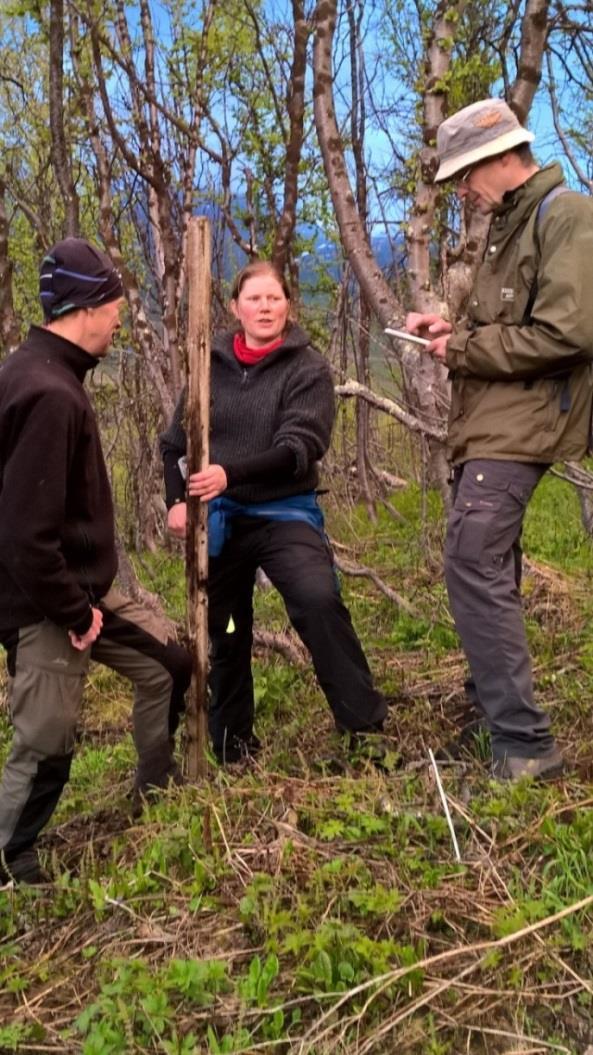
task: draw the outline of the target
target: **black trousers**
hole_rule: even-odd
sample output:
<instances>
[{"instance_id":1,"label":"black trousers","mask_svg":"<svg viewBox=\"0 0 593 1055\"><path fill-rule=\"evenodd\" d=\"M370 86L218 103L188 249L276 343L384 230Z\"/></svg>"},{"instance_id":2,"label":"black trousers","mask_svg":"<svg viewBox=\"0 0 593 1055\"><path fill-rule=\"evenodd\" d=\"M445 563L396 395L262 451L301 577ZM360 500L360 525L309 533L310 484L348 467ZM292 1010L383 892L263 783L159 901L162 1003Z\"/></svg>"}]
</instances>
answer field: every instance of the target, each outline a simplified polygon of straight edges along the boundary
<instances>
[{"instance_id":1,"label":"black trousers","mask_svg":"<svg viewBox=\"0 0 593 1055\"><path fill-rule=\"evenodd\" d=\"M328 544L314 528L304 522L282 522L250 517L235 517L232 534L219 557L211 558L209 568L209 626L211 649L209 726L214 750L221 754L231 738L248 739L253 727L254 705L251 659L253 616L252 600L256 569L261 567L283 598L290 621L310 652L317 677L339 728L360 732L377 727L387 713L384 698L374 687L368 664L346 608L342 601ZM231 616L235 628L228 633Z\"/></svg>"}]
</instances>

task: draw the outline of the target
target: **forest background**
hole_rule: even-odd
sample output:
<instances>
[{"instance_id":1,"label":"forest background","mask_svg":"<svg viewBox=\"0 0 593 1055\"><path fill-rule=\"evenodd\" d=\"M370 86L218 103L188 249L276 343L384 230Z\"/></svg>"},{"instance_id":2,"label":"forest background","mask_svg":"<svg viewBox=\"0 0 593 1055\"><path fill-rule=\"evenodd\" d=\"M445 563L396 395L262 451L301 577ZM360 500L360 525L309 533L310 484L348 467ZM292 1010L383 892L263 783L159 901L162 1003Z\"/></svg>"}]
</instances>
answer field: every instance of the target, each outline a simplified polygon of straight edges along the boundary
<instances>
[{"instance_id":1,"label":"forest background","mask_svg":"<svg viewBox=\"0 0 593 1055\"><path fill-rule=\"evenodd\" d=\"M538 694L548 706L574 772L558 787L497 786L488 779L486 737L441 769L457 842L453 841L427 753L449 741L463 717L463 664L442 587L441 546L447 470L442 449L448 400L445 371L411 346L388 341L382 330L412 309L461 314L485 236L484 222L460 209L450 188L434 186L436 127L447 114L488 94L503 95L535 132L538 161L560 159L571 185L589 194L593 186L593 9L591 3L408 0L167 2L4 1L0 15L0 355L11 354L31 321L39 321L38 262L50 244L70 233L88 237L106 247L123 275L128 313L113 356L91 382L116 496L123 584L184 624L183 554L167 539L156 436L170 416L185 373L187 220L206 214L213 229L213 324L224 325L230 277L252 256L271 258L288 274L298 315L334 368L340 410L332 450L325 463L326 510L345 592L380 686L395 699L387 729L392 749L383 773L333 740L328 714L275 594L258 595L256 689L265 756L257 767L229 775L213 768L209 780L146 808L141 826L130 818L126 797L132 763L127 687L94 669L72 782L42 846L56 880L52 891L0 891L0 1051L76 1053L286 1051L308 1053L401 1051L426 1054L592 1052L593 801L591 735L591 476L586 467L559 465L538 491L526 525L526 607ZM4 753L11 737L5 714L1 717Z\"/></svg>"}]
</instances>

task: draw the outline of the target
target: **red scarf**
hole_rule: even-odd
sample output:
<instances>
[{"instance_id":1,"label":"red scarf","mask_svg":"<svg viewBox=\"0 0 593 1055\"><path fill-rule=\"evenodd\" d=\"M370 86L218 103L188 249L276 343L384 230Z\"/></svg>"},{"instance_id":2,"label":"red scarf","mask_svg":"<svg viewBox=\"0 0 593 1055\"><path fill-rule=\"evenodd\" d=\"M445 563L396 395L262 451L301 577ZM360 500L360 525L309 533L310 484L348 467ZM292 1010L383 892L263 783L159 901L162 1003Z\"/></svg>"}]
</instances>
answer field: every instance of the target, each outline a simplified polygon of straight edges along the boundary
<instances>
[{"instance_id":1,"label":"red scarf","mask_svg":"<svg viewBox=\"0 0 593 1055\"><path fill-rule=\"evenodd\" d=\"M243 332L239 332L234 335L234 353L237 359L242 363L246 365L253 365L259 362L269 354L281 346L285 339L281 337L266 345L258 348L251 348L246 344L245 337Z\"/></svg>"}]
</instances>

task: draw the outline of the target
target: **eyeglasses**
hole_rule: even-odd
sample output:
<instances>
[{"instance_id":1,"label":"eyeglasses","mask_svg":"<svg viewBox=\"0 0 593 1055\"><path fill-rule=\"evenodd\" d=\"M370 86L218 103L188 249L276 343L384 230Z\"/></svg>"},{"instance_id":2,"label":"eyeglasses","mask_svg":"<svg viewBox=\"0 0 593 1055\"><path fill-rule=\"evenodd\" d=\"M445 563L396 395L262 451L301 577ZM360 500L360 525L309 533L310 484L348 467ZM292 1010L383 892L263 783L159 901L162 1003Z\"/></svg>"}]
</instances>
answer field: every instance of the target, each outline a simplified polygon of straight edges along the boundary
<instances>
[{"instance_id":1,"label":"eyeglasses","mask_svg":"<svg viewBox=\"0 0 593 1055\"><path fill-rule=\"evenodd\" d=\"M478 168L488 165L501 159L507 152L486 157L478 160L466 168L459 174L454 175L452 178L457 183L467 183L473 171Z\"/></svg>"},{"instance_id":2,"label":"eyeglasses","mask_svg":"<svg viewBox=\"0 0 593 1055\"><path fill-rule=\"evenodd\" d=\"M468 180L472 172L478 163L474 163L468 167L459 174L456 174L454 177L455 182L460 183L467 183Z\"/></svg>"}]
</instances>

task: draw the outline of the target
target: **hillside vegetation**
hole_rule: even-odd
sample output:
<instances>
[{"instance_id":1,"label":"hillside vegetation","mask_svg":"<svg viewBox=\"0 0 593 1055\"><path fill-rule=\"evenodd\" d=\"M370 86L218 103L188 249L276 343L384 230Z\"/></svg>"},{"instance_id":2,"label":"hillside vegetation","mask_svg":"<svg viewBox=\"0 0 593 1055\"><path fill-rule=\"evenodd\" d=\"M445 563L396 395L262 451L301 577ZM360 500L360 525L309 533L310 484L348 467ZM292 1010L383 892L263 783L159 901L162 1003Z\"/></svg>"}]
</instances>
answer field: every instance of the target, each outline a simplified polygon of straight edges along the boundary
<instances>
[{"instance_id":1,"label":"hillside vegetation","mask_svg":"<svg viewBox=\"0 0 593 1055\"><path fill-rule=\"evenodd\" d=\"M208 782L174 791L133 820L128 800L134 757L129 731L130 698L126 686L101 668L92 669L72 781L41 844L54 886L0 891L0 1052L111 1055L261 1052L435 1055L568 1053L582 1055L593 1045L592 1007L593 843L593 646L590 632L593 555L580 525L577 497L562 481L548 477L530 506L526 531L525 597L538 693L550 711L573 772L554 786L496 784L489 778L487 738L477 737L458 758L438 762L459 847L458 860L429 759L453 739L464 711L464 666L450 619L441 574L442 517L439 502L410 488L392 498L399 517L383 512L374 526L359 509L328 509L331 534L342 557L369 565L409 603L414 613L400 609L365 578L343 578L343 588L379 684L393 699L387 729L388 747L383 770L339 740L309 667L293 667L277 654L261 655L256 661L258 720L265 751L256 764L222 770L213 765ZM143 557L140 575L163 596L177 621L183 619L184 585L180 558L159 554ZM280 599L271 591L257 593L258 620L267 630L287 628ZM10 729L3 713L2 740L6 750Z\"/></svg>"}]
</instances>

